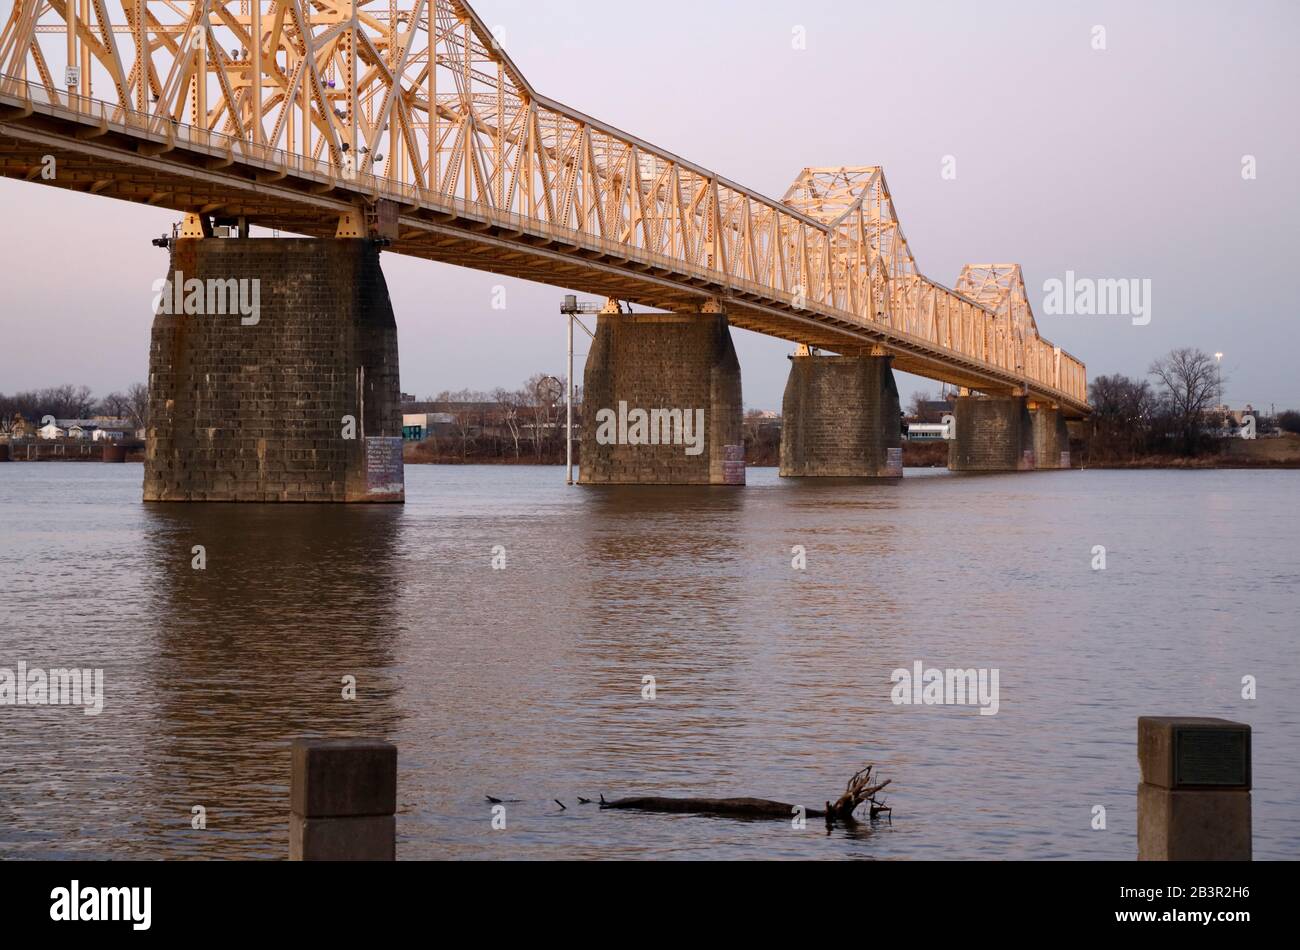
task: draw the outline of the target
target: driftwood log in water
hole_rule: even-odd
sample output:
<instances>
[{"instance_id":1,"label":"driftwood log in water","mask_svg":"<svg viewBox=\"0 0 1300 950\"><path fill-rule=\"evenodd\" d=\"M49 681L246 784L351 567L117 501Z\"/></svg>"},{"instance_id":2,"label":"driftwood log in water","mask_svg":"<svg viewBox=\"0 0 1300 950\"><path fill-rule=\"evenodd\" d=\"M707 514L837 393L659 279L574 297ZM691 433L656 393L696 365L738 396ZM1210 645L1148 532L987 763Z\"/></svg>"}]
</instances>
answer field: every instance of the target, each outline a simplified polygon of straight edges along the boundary
<instances>
[{"instance_id":1,"label":"driftwood log in water","mask_svg":"<svg viewBox=\"0 0 1300 950\"><path fill-rule=\"evenodd\" d=\"M685 813L756 819L778 819L789 818L796 813L796 805L771 800L752 798L728 798L722 799L655 797L632 797L606 801L602 795L600 803L601 809L622 809L672 813ZM891 810L876 798L877 794L891 783L891 779L872 785L871 774L873 766L869 765L850 779L844 792L834 803L827 801L824 809L806 808L803 813L805 817L824 817L829 824L837 820L847 822L855 821L854 812L863 803L870 803L870 818Z\"/></svg>"},{"instance_id":2,"label":"driftwood log in water","mask_svg":"<svg viewBox=\"0 0 1300 950\"><path fill-rule=\"evenodd\" d=\"M723 799L656 797L630 797L610 801L600 800L601 809L623 809L675 813L711 814L742 818L786 818L793 815L795 806L786 803L756 798L733 798ZM823 816L826 812L809 808L804 814L814 817Z\"/></svg>"}]
</instances>

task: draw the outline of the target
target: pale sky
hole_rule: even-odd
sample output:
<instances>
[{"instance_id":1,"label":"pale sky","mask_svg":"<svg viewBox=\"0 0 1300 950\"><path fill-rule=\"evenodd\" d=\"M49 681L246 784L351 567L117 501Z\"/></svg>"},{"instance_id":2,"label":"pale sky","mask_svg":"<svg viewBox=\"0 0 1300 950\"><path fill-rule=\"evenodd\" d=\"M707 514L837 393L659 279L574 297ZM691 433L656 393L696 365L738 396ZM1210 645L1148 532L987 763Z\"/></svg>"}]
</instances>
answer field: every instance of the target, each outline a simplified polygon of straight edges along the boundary
<instances>
[{"instance_id":1,"label":"pale sky","mask_svg":"<svg viewBox=\"0 0 1300 950\"><path fill-rule=\"evenodd\" d=\"M777 199L805 165L883 164L902 224L923 273L950 287L965 262L1022 263L1042 334L1086 362L1091 376L1115 372L1142 375L1153 358L1183 344L1223 353L1229 403L1300 408L1293 268L1300 214L1300 5L1293 2L1015 2L695 0L471 0L537 90ZM167 268L165 254L148 243L179 217L176 213L65 192L47 185L0 179L0 392L84 382L101 395L147 377L151 287ZM445 389L513 387L537 371L560 374L566 357L560 290L386 253L384 265L399 325L403 390L423 396ZM1139 327L1123 316L1049 316L1042 313L1043 283L1070 271L1081 277L1150 279L1152 321ZM779 409L791 345L734 329L747 406ZM936 383L900 377L902 398ZM507 286L507 310L490 307L495 284ZM1258 178L1243 180L1242 161L1254 155ZM1106 50L1092 49L1094 26L1106 30ZM945 155L955 158L956 180L941 177ZM794 28L806 30L807 49L791 48Z\"/></svg>"}]
</instances>

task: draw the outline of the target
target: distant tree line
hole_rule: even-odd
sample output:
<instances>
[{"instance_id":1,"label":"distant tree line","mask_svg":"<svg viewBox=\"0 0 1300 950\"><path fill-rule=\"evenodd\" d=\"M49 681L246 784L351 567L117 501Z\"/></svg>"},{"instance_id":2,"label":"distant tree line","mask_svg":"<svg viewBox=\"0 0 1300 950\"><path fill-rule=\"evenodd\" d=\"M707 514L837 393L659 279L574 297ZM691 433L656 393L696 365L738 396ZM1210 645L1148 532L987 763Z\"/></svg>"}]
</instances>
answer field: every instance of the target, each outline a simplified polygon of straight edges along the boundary
<instances>
[{"instance_id":1,"label":"distant tree line","mask_svg":"<svg viewBox=\"0 0 1300 950\"><path fill-rule=\"evenodd\" d=\"M58 419L84 419L99 415L130 420L138 429L147 426L148 388L145 383L135 383L125 391L115 391L101 398L95 397L89 387L70 384L15 393L11 395L0 393L0 431L9 431L15 417L20 414L27 421L38 425L43 417L52 416Z\"/></svg>"},{"instance_id":2,"label":"distant tree line","mask_svg":"<svg viewBox=\"0 0 1300 950\"><path fill-rule=\"evenodd\" d=\"M1088 387L1093 412L1086 425L1089 456L1097 461L1125 460L1149 456L1194 456L1210 449L1229 422L1218 414L1224 380L1214 357L1196 348L1179 348L1152 363L1144 380L1118 374L1095 377ZM565 379L538 373L514 389L444 391L415 405L451 420L420 444L420 453L436 460L512 460L544 463L561 461L565 453ZM100 415L130 420L137 428L147 427L148 386L140 382L97 399L89 387L71 384L0 395L0 432L9 432L16 414L37 425L45 415L61 419L82 419ZM751 409L745 414L744 433L750 462L768 463L779 455L781 419ZM1288 410L1271 419L1257 412L1258 428L1300 434L1300 412ZM927 419L943 405L926 393L915 393L909 409L909 419ZM581 420L582 390L575 386L575 437ZM407 404L404 412L418 411Z\"/></svg>"},{"instance_id":3,"label":"distant tree line","mask_svg":"<svg viewBox=\"0 0 1300 950\"><path fill-rule=\"evenodd\" d=\"M783 420L781 416L767 413L756 409L747 409L743 416L743 437L746 461L751 465L772 466L779 464Z\"/></svg>"},{"instance_id":4,"label":"distant tree line","mask_svg":"<svg viewBox=\"0 0 1300 950\"><path fill-rule=\"evenodd\" d=\"M515 389L498 388L490 392L467 389L441 392L416 404L406 404L404 412L420 411L447 417L448 423L429 432L420 446L420 453L436 460L512 460L542 463L559 461L565 455L565 378L538 373ZM575 387L575 440L580 420L581 387Z\"/></svg>"},{"instance_id":5,"label":"distant tree line","mask_svg":"<svg viewBox=\"0 0 1300 950\"><path fill-rule=\"evenodd\" d=\"M1196 348L1178 348L1151 364L1147 379L1135 379L1119 374L1094 377L1088 390L1093 413L1088 421L1089 455L1097 461L1123 460L1149 456L1195 456L1211 449L1231 423L1220 409L1223 379L1214 357ZM1257 412L1259 430L1270 430L1274 425L1287 431L1300 431L1300 414L1284 411L1274 421Z\"/></svg>"}]
</instances>

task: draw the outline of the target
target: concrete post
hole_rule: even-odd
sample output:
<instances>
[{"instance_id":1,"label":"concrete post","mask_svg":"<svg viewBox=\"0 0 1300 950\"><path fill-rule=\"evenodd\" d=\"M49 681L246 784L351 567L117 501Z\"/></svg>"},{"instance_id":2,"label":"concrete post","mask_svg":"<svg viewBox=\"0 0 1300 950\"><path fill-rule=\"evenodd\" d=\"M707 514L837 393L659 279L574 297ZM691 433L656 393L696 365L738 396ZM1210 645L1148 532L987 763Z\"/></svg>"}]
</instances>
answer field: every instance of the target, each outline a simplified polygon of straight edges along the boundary
<instances>
[{"instance_id":1,"label":"concrete post","mask_svg":"<svg viewBox=\"0 0 1300 950\"><path fill-rule=\"evenodd\" d=\"M1026 398L1013 396L992 397L986 396L963 396L954 400L955 437L949 442L949 468L953 471L986 472L1032 471L1036 466L1032 424Z\"/></svg>"},{"instance_id":2,"label":"concrete post","mask_svg":"<svg viewBox=\"0 0 1300 950\"><path fill-rule=\"evenodd\" d=\"M824 356L800 355L791 358L791 370L784 396L780 467L780 477L824 477L899 478L903 476L901 415L897 388L892 371L892 356Z\"/></svg>"},{"instance_id":3,"label":"concrete post","mask_svg":"<svg viewBox=\"0 0 1300 950\"><path fill-rule=\"evenodd\" d=\"M1251 820L1251 728L1246 724L1215 718L1181 717L1140 717L1138 723L1138 754L1141 776L1138 792L1138 860L1211 860L1247 861L1252 859Z\"/></svg>"},{"instance_id":4,"label":"concrete post","mask_svg":"<svg viewBox=\"0 0 1300 950\"><path fill-rule=\"evenodd\" d=\"M600 313L585 369L579 477L579 484L708 485L745 485L741 375L725 314L715 311L660 314Z\"/></svg>"},{"instance_id":5,"label":"concrete post","mask_svg":"<svg viewBox=\"0 0 1300 950\"><path fill-rule=\"evenodd\" d=\"M292 751L290 861L395 861L396 746L376 740L294 740Z\"/></svg>"}]
</instances>

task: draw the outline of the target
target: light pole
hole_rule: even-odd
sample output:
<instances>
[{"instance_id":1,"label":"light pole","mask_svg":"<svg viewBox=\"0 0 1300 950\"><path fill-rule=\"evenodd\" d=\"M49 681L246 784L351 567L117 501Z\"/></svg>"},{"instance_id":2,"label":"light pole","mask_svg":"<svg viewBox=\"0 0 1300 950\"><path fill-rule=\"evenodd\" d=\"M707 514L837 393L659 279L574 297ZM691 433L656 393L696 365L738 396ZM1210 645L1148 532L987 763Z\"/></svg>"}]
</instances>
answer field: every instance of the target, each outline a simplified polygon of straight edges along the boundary
<instances>
[{"instance_id":1,"label":"light pole","mask_svg":"<svg viewBox=\"0 0 1300 950\"><path fill-rule=\"evenodd\" d=\"M1223 407L1222 375L1221 368L1221 364L1224 354L1221 352L1215 352L1216 364L1216 392L1218 407L1221 411Z\"/></svg>"},{"instance_id":2,"label":"light pole","mask_svg":"<svg viewBox=\"0 0 1300 950\"><path fill-rule=\"evenodd\" d=\"M570 313L567 323L567 360L566 383L566 485L573 485L572 435L573 417L573 390L574 318Z\"/></svg>"},{"instance_id":3,"label":"light pole","mask_svg":"<svg viewBox=\"0 0 1300 950\"><path fill-rule=\"evenodd\" d=\"M599 308L592 304L578 302L576 295L567 295L562 300L561 313L567 316L567 375L566 398L566 485L573 485L572 429L573 425L573 392L574 324L578 313L599 313ZM578 324L588 336L594 338L593 334L578 320Z\"/></svg>"}]
</instances>

